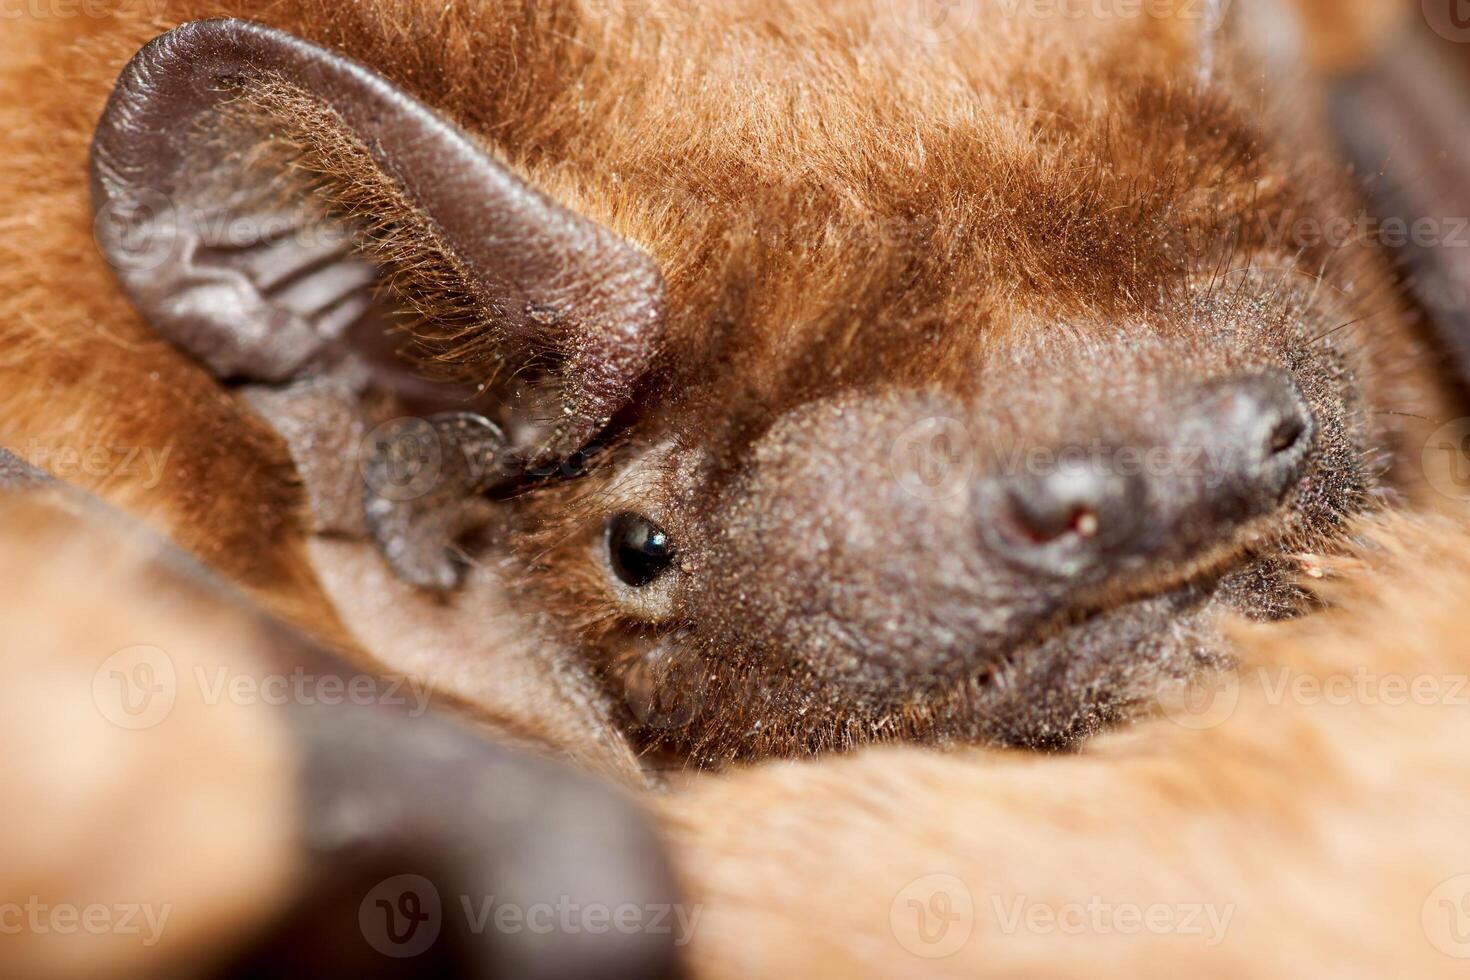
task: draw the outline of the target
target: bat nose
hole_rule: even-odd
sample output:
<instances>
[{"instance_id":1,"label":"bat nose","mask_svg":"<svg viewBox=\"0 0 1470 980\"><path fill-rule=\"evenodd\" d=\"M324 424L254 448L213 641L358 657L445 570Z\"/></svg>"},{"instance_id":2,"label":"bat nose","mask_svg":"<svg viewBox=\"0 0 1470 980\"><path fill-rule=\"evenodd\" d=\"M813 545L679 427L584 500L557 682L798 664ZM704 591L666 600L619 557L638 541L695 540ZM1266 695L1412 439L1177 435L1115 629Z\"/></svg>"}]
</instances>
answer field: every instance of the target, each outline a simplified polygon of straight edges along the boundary
<instances>
[{"instance_id":1,"label":"bat nose","mask_svg":"<svg viewBox=\"0 0 1470 980\"><path fill-rule=\"evenodd\" d=\"M979 482L976 506L985 545L1013 566L1059 578L1144 568L1153 559L1182 559L1225 540L1244 523L1277 509L1304 475L1315 438L1315 423L1304 398L1289 374L1272 371L1215 379L1142 413L1158 420L1149 427L1157 435L1145 444L1095 441L1088 452L1050 454L1058 463Z\"/></svg>"},{"instance_id":2,"label":"bat nose","mask_svg":"<svg viewBox=\"0 0 1470 980\"><path fill-rule=\"evenodd\" d=\"M1296 382L1286 372L1270 371L1214 381L1185 396L1178 405L1176 439L1179 445L1198 448L1206 484L1193 495L1216 521L1248 519L1274 507L1301 480L1315 439L1315 421Z\"/></svg>"}]
</instances>

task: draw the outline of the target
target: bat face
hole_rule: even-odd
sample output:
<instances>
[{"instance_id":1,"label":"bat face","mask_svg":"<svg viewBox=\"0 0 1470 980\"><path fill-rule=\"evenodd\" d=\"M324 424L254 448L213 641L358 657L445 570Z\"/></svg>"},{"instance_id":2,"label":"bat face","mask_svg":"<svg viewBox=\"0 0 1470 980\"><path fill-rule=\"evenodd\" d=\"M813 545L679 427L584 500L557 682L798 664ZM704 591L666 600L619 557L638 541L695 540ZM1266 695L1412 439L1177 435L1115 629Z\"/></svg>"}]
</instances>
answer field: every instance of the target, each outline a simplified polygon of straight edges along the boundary
<instances>
[{"instance_id":1,"label":"bat face","mask_svg":"<svg viewBox=\"0 0 1470 980\"><path fill-rule=\"evenodd\" d=\"M972 115L913 117L914 141L865 143L834 172L800 164L832 151L815 124L753 164L730 155L677 180L673 199L693 207L683 239L703 262L668 285L675 302L693 308L655 395L600 473L527 503L520 529L525 554L541 572L526 593L578 627L645 739L703 763L823 750L881 737L1068 747L1225 652L1212 623L1222 611L1276 618L1302 609L1295 555L1329 547L1347 521L1405 478L1395 470L1396 434L1383 417L1414 344L1383 304L1383 274L1366 248L1299 234L1354 213L1333 172L1253 119L1223 77L1202 83L1192 67L1071 55L1078 79L1034 75L1014 65L971 83ZM889 80L899 116L927 97ZM840 103L864 128L878 134L887 120ZM1012 56L1050 43L1021 33Z\"/></svg>"},{"instance_id":2,"label":"bat face","mask_svg":"<svg viewBox=\"0 0 1470 980\"><path fill-rule=\"evenodd\" d=\"M479 394L470 402L443 385L427 401L457 410L425 423L446 463L432 488L386 495L374 479L413 447L389 437L365 465L369 493L337 501L403 579L430 589L455 587L448 547L488 528L482 563L500 568L517 612L549 629L605 686L633 737L705 765L894 738L1067 747L1223 653L1212 623L1220 611L1279 617L1299 609L1293 554L1327 547L1349 519L1405 479L1388 410L1408 411L1403 391L1434 387L1366 243L1302 232L1354 214L1332 171L1258 121L1229 70L1203 71L1197 41L1160 22L1056 21L984 7L995 28L921 48L888 5L754 4L713 15L659 7L650 14L485 5L455 37L474 52L425 68L417 47L391 54L382 25L304 22L325 44L237 21L190 25L145 50L120 82L93 149L101 234L135 303L164 334L234 383L335 385L362 426L403 414L415 401L364 350L389 321ZM220 243L205 216L271 213L299 197L346 236L315 252L290 233ZM161 187L183 222L107 224ZM211 136L182 150L154 134L200 126ZM152 256L164 233L175 261L129 266L126 251ZM239 174L229 194L200 172ZM312 178L260 182L261 170Z\"/></svg>"},{"instance_id":3,"label":"bat face","mask_svg":"<svg viewBox=\"0 0 1470 980\"><path fill-rule=\"evenodd\" d=\"M1219 653L1207 619L1223 607L1254 615L1281 616L1299 607L1288 554L1321 546L1364 506L1379 477L1368 460L1372 437L1361 391L1350 381L1353 353L1317 341L1336 321L1308 305L1309 287L1288 298L1276 275L1246 280L1260 295L1215 306L1206 300L1175 311L1181 336L1166 340L1151 328L1107 332L1098 346L1025 345L978 365L968 391L893 386L818 399L788 410L724 461L707 447L659 442L569 510L606 515L584 538L583 555L565 548L547 562L549 578L580 557L602 586L610 640L637 684L669 684L686 709L714 710L717 737L731 737L720 711L736 710L741 739L786 738L815 747L850 725L904 719L911 738L960 738L1044 746L1069 745L1167 679L1182 677ZM708 736L691 721L695 742Z\"/></svg>"},{"instance_id":4,"label":"bat face","mask_svg":"<svg viewBox=\"0 0 1470 980\"><path fill-rule=\"evenodd\" d=\"M1098 267L1070 266L1077 277L1102 282L1110 269L1149 267L1150 279L1116 292L1087 288L1068 298L1020 279L1002 256L967 253L967 231L939 226L925 251L849 259L862 276L894 275L873 290L899 308L841 304L771 312L776 321L729 327L749 331L748 371L732 371L633 427L609 472L528 506L524 539L544 571L539 596L576 595L563 609L594 638L652 736L705 760L822 749L887 733L923 740L974 740L1066 747L1224 652L1209 623L1221 610L1276 617L1299 609L1293 554L1325 547L1387 478L1386 435L1372 415L1371 354L1339 328L1364 313L1349 293L1318 278L1326 256L1286 255L1267 244L1201 235L1197 252L1178 248L1195 223L1220 217L1180 207L1145 233L1127 260L1097 256ZM1142 171L1083 149L1057 166L1071 172L1119 173L1117 195L1150 193ZM1026 204L957 194L955 224L981 228ZM1039 204L1086 229L1103 193ZM913 304L901 284L912 263L932 264L921 274L935 305ZM1176 201L1222 187L1164 178ZM1229 192L1244 198L1258 171L1241 167ZM1055 248L1056 238L1015 244L1015 248ZM1004 177L988 174L969 186L994 186Z\"/></svg>"}]
</instances>

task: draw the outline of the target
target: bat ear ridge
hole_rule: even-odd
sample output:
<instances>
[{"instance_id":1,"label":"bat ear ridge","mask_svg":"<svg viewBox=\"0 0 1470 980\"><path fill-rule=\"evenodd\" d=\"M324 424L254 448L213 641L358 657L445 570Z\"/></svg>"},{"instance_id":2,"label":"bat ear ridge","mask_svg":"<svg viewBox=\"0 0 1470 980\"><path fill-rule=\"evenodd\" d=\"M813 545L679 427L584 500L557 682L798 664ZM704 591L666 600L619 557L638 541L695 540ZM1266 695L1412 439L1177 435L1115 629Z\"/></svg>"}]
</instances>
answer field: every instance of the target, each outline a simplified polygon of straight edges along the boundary
<instances>
[{"instance_id":1,"label":"bat ear ridge","mask_svg":"<svg viewBox=\"0 0 1470 980\"><path fill-rule=\"evenodd\" d=\"M370 443L363 473L381 478L412 460L419 436L433 436L446 463L433 490L412 498L366 490L366 525L397 572L419 584L443 589L455 580L441 548L482 510L480 497L579 454L629 404L659 347L664 287L659 267L638 247L536 190L452 122L367 66L268 26L227 19L182 25L145 46L123 71L94 134L91 173L97 242L132 302L154 329L224 382L277 386L328 379L382 419L396 408L458 407ZM394 325L433 363L453 369L462 386L425 382L394 356Z\"/></svg>"},{"instance_id":2,"label":"bat ear ridge","mask_svg":"<svg viewBox=\"0 0 1470 980\"><path fill-rule=\"evenodd\" d=\"M396 409L457 406L456 413L427 412L422 427L405 426L368 445L362 473L379 479L410 463L424 435L432 436L445 460L431 493L382 495L365 479L366 526L396 571L419 584L442 589L454 581L442 547L482 511L480 495L550 468L586 448L632 399L659 346L665 283L655 263L643 250L530 186L458 126L377 72L334 52L262 25L234 19L188 23L147 44L123 71L93 137L91 164L96 240L132 302L160 335L193 357L223 382L281 387L309 381L317 399L324 378L359 401L369 429ZM425 383L395 358L393 330L462 385Z\"/></svg>"}]
</instances>

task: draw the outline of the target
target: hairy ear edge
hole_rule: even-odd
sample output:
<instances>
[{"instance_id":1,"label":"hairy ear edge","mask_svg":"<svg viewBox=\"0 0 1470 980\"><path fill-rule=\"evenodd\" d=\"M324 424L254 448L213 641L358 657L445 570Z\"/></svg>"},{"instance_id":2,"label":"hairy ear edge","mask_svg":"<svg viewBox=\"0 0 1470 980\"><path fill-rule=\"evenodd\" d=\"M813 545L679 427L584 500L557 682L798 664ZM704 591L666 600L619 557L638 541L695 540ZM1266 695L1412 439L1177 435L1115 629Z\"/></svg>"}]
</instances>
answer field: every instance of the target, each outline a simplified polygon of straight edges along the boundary
<instances>
[{"instance_id":1,"label":"hairy ear edge","mask_svg":"<svg viewBox=\"0 0 1470 980\"><path fill-rule=\"evenodd\" d=\"M394 218L372 213L341 223L342 235L302 236L300 202L281 201L282 176L255 152L258 135L233 109L263 89L289 91L340 124L347 141L364 152L416 220L406 234L429 239L480 316L475 345L494 349L499 375L541 371L556 383L560 409L531 427L530 444L517 444L487 420L463 412L427 420L442 453L475 462L455 469L431 494L404 499L367 495L368 528L397 572L417 584L446 589L458 578L443 548L481 512L481 494L550 468L584 449L630 401L658 351L665 288L654 261L634 245L531 188L452 123L370 68L288 34L238 19L188 23L149 43L124 70L99 123L92 149L92 183L98 242L133 303L161 335L202 362L221 380L276 384L329 375L361 389L367 353L358 348L362 324L377 314L384 276L361 226ZM405 446L390 439L377 449L401 461Z\"/></svg>"}]
</instances>

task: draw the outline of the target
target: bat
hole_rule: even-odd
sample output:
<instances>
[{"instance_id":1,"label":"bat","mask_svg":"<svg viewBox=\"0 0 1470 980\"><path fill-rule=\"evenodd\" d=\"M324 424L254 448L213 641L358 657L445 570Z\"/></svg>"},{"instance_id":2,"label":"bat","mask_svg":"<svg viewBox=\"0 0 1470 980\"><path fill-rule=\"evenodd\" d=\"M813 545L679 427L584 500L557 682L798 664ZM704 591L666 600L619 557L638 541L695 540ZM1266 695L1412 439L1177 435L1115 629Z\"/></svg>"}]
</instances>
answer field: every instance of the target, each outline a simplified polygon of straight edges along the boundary
<instances>
[{"instance_id":1,"label":"bat","mask_svg":"<svg viewBox=\"0 0 1470 980\"><path fill-rule=\"evenodd\" d=\"M1297 580L1383 503L1432 503L1439 477L1420 455L1426 425L1456 414L1456 305L1433 299L1445 249L1419 249L1406 282L1375 242L1352 231L1364 209L1333 151L1338 138L1363 176L1382 166L1384 121L1360 109L1381 78L1357 74L1328 92L1336 116L1275 90L1265 112L1250 34L1206 3L1164 17L1029 16L1004 3L961 6L936 23L892 5L788 3L694 12L675 5L476 4L446 12L418 5L174 5L75 24L38 20L6 42L8 86L32 81L9 165L32 206L34 236L9 235L0 281L13 346L29 357L7 406L6 441L147 517L247 592L360 665L421 675L488 731L640 785L665 766L707 768L882 742L1072 749L1240 655L1216 623L1221 612L1272 621L1316 607ZM797 909L816 905L820 890L772 886L769 862L732 859L743 831L727 791L873 852L883 874L853 879L853 895L884 907L923 853L907 827L883 848L863 830L861 785L898 771L918 799L976 801L993 785L987 755L934 756L915 749L804 768L766 767L661 803L684 876L730 916L697 961L714 974L751 879ZM72 465L57 451L81 433L91 444L172 448L175 464L152 486ZM1077 759L1100 800L1148 800L1149 766L1119 765ZM1158 734L1173 773L1203 771L1235 749L1236 729L1191 746ZM1424 196L1366 181L1376 213L1432 214ZM1365 783L1331 769L1318 787L1357 798Z\"/></svg>"},{"instance_id":2,"label":"bat","mask_svg":"<svg viewBox=\"0 0 1470 980\"><path fill-rule=\"evenodd\" d=\"M1330 550L1354 518L1422 479L1405 417L1444 415L1446 379L1373 240L1324 234L1362 209L1323 141L1255 117L1248 103L1252 61L1222 19L1015 18L983 5L1001 30L963 33L913 70L911 40L873 5L771 5L739 12L753 24L791 23L803 42L734 44L690 12L669 8L641 20L595 11L487 6L467 36L505 35L522 80L511 95L431 102L393 79L394 58L353 59L348 27L324 23L336 47L240 19L195 20L149 43L121 73L90 149L99 245L146 321L286 433L320 530L366 538L398 580L425 593L453 593L467 565L497 567L507 618L548 623L558 655L639 754L704 767L893 740L1067 749L1146 706L1155 690L1229 656L1212 624L1223 610L1272 619L1303 609L1294 555ZM695 99L635 55L679 45L707 95ZM797 69L816 57L847 67L815 82ZM757 64L783 66L767 89L746 91ZM706 137L695 153L674 132Z\"/></svg>"}]
</instances>

